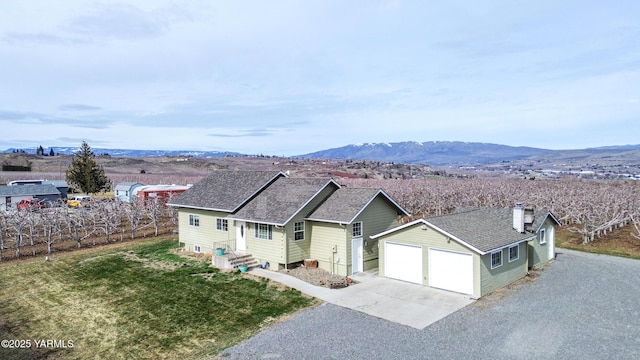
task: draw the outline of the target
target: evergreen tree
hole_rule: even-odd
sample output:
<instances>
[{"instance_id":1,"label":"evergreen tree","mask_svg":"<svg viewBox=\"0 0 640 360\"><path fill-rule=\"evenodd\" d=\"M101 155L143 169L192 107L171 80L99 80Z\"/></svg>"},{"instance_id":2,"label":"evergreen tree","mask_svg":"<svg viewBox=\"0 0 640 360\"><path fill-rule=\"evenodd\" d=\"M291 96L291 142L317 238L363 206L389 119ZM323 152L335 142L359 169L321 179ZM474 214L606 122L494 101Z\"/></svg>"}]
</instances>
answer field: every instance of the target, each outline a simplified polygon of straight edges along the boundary
<instances>
[{"instance_id":1,"label":"evergreen tree","mask_svg":"<svg viewBox=\"0 0 640 360\"><path fill-rule=\"evenodd\" d=\"M103 191L107 191L111 189L111 182L105 175L103 167L96 162L95 155L87 143L83 142L80 150L75 154L71 164L66 172L66 181L87 194L91 194Z\"/></svg>"}]
</instances>

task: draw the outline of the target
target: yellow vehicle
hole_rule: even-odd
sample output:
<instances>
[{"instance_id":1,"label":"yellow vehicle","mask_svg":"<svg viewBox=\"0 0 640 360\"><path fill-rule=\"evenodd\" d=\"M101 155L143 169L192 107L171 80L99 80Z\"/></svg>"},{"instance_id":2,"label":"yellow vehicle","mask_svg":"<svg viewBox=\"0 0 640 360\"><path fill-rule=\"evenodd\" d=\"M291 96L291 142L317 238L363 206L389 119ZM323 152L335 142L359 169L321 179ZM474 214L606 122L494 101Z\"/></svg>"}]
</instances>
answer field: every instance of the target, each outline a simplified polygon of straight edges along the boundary
<instances>
[{"instance_id":1,"label":"yellow vehicle","mask_svg":"<svg viewBox=\"0 0 640 360\"><path fill-rule=\"evenodd\" d=\"M86 195L82 195L80 196L76 196L72 197L67 200L67 205L70 207L87 207L91 206L92 200L91 196Z\"/></svg>"}]
</instances>

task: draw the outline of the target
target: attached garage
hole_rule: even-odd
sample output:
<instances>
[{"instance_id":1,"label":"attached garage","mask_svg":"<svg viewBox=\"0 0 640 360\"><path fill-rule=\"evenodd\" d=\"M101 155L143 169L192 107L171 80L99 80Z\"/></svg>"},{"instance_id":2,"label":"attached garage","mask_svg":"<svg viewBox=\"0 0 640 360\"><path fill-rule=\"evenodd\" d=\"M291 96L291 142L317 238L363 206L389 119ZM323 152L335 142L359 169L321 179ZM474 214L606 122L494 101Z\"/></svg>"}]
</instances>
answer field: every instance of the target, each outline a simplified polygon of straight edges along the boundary
<instances>
[{"instance_id":1,"label":"attached garage","mask_svg":"<svg viewBox=\"0 0 640 360\"><path fill-rule=\"evenodd\" d=\"M466 294L473 294L473 255L470 253L463 253L430 248L428 261L429 267L429 285L433 287L456 292Z\"/></svg>"},{"instance_id":2,"label":"attached garage","mask_svg":"<svg viewBox=\"0 0 640 360\"><path fill-rule=\"evenodd\" d=\"M552 241L553 229L558 223L551 213L545 210L527 212L525 217L521 208L472 208L457 213L416 220L371 236L370 239L378 241L380 254L379 271L380 276L403 280L436 288L468 295L474 298L478 298L510 284L526 275L529 266L536 266L547 261L546 257L549 252L547 247ZM521 220L525 223L515 223Z\"/></svg>"},{"instance_id":3,"label":"attached garage","mask_svg":"<svg viewBox=\"0 0 640 360\"><path fill-rule=\"evenodd\" d=\"M388 242L384 242L385 263L384 267L385 271L385 276L391 278L419 284L423 284L423 250L421 246Z\"/></svg>"}]
</instances>

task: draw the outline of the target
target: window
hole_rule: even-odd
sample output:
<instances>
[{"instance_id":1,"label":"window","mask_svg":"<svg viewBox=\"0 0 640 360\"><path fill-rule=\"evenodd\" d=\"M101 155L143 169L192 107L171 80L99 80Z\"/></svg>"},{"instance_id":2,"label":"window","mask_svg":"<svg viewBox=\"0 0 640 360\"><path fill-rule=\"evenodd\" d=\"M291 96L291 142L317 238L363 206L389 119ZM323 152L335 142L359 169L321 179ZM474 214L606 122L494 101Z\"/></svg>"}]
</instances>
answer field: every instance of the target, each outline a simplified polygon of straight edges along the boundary
<instances>
[{"instance_id":1,"label":"window","mask_svg":"<svg viewBox=\"0 0 640 360\"><path fill-rule=\"evenodd\" d=\"M544 228L540 230L539 235L539 244L541 244L541 245L546 243L546 237L545 230Z\"/></svg>"},{"instance_id":2,"label":"window","mask_svg":"<svg viewBox=\"0 0 640 360\"><path fill-rule=\"evenodd\" d=\"M222 231L228 231L228 220L226 219L222 219L218 218L220 219L216 219L216 229Z\"/></svg>"},{"instance_id":3,"label":"window","mask_svg":"<svg viewBox=\"0 0 640 360\"><path fill-rule=\"evenodd\" d=\"M493 269L501 266L502 264L502 250L500 250L500 251L492 253L491 254L491 269Z\"/></svg>"},{"instance_id":4,"label":"window","mask_svg":"<svg viewBox=\"0 0 640 360\"><path fill-rule=\"evenodd\" d=\"M198 245L194 245L194 252L199 253L201 253L201 247Z\"/></svg>"},{"instance_id":5,"label":"window","mask_svg":"<svg viewBox=\"0 0 640 360\"><path fill-rule=\"evenodd\" d=\"M272 240L272 225L257 223L255 225L255 237L261 239Z\"/></svg>"},{"instance_id":6,"label":"window","mask_svg":"<svg viewBox=\"0 0 640 360\"><path fill-rule=\"evenodd\" d=\"M357 237L362 237L362 222L357 222L352 224L352 235L354 238Z\"/></svg>"},{"instance_id":7,"label":"window","mask_svg":"<svg viewBox=\"0 0 640 360\"><path fill-rule=\"evenodd\" d=\"M199 227L199 216L197 215L190 214L189 217L189 225L192 226Z\"/></svg>"},{"instance_id":8,"label":"window","mask_svg":"<svg viewBox=\"0 0 640 360\"><path fill-rule=\"evenodd\" d=\"M514 245L516 246L509 247L509 262L511 262L515 261L519 259L519 245Z\"/></svg>"},{"instance_id":9,"label":"window","mask_svg":"<svg viewBox=\"0 0 640 360\"><path fill-rule=\"evenodd\" d=\"M304 221L300 221L302 222L295 222L294 225L294 240L304 240L305 236L305 225Z\"/></svg>"}]
</instances>

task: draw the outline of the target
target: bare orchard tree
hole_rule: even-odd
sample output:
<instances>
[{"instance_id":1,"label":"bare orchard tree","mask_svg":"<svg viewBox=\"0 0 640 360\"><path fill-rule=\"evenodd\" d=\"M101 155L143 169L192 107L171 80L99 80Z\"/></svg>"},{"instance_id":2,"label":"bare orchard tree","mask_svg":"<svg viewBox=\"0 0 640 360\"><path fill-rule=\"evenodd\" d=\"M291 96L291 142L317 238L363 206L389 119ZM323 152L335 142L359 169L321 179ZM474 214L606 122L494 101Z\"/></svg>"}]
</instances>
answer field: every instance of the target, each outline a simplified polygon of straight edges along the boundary
<instances>
[{"instance_id":1,"label":"bare orchard tree","mask_svg":"<svg viewBox=\"0 0 640 360\"><path fill-rule=\"evenodd\" d=\"M90 236L94 233L95 229L92 225L90 213L87 209L81 207L76 209L62 208L66 211L62 211L63 218L69 235L76 243L79 249L82 245L82 241Z\"/></svg>"},{"instance_id":2,"label":"bare orchard tree","mask_svg":"<svg viewBox=\"0 0 640 360\"><path fill-rule=\"evenodd\" d=\"M105 242L110 243L110 235L114 233L119 227L121 223L121 218L118 205L120 203L113 201L103 201L98 203L93 207L92 212L94 215L93 219L95 220L96 230L100 229L105 236Z\"/></svg>"},{"instance_id":3,"label":"bare orchard tree","mask_svg":"<svg viewBox=\"0 0 640 360\"><path fill-rule=\"evenodd\" d=\"M630 216L631 221L634 227L635 231L630 234L636 239L640 240L640 210L639 212L631 215Z\"/></svg>"},{"instance_id":4,"label":"bare orchard tree","mask_svg":"<svg viewBox=\"0 0 640 360\"><path fill-rule=\"evenodd\" d=\"M159 232L159 228L162 214L162 207L163 205L159 202L157 198L153 198L146 201L144 207L146 216L154 227L155 236L158 236Z\"/></svg>"},{"instance_id":5,"label":"bare orchard tree","mask_svg":"<svg viewBox=\"0 0 640 360\"><path fill-rule=\"evenodd\" d=\"M5 247L5 240L7 237L9 229L9 215L10 217L9 212L4 211L0 211L0 261L2 261L2 257Z\"/></svg>"},{"instance_id":6,"label":"bare orchard tree","mask_svg":"<svg viewBox=\"0 0 640 360\"><path fill-rule=\"evenodd\" d=\"M27 228L28 227L29 244L30 244L34 256L35 254L35 250L34 246L35 242L35 237L37 233L37 229L40 224L40 214L32 211L25 210L20 212L25 213Z\"/></svg>"},{"instance_id":7,"label":"bare orchard tree","mask_svg":"<svg viewBox=\"0 0 640 360\"><path fill-rule=\"evenodd\" d=\"M62 227L63 209L56 207L52 207L54 208L47 209L40 214L41 215L43 235L43 241L47 247L47 253L50 254L52 253L52 247L58 234L61 235L62 231Z\"/></svg>"},{"instance_id":8,"label":"bare orchard tree","mask_svg":"<svg viewBox=\"0 0 640 360\"><path fill-rule=\"evenodd\" d=\"M15 252L15 256L18 260L21 254L21 250L24 244L23 239L25 231L28 227L28 221L29 212L25 211L16 211L11 213L9 220L10 228L11 235L13 239L13 247Z\"/></svg>"},{"instance_id":9,"label":"bare orchard tree","mask_svg":"<svg viewBox=\"0 0 640 360\"><path fill-rule=\"evenodd\" d=\"M134 239L141 222L145 215L145 209L139 205L138 201L135 200L129 203L123 203L119 206L129 224L131 231L131 239Z\"/></svg>"}]
</instances>

